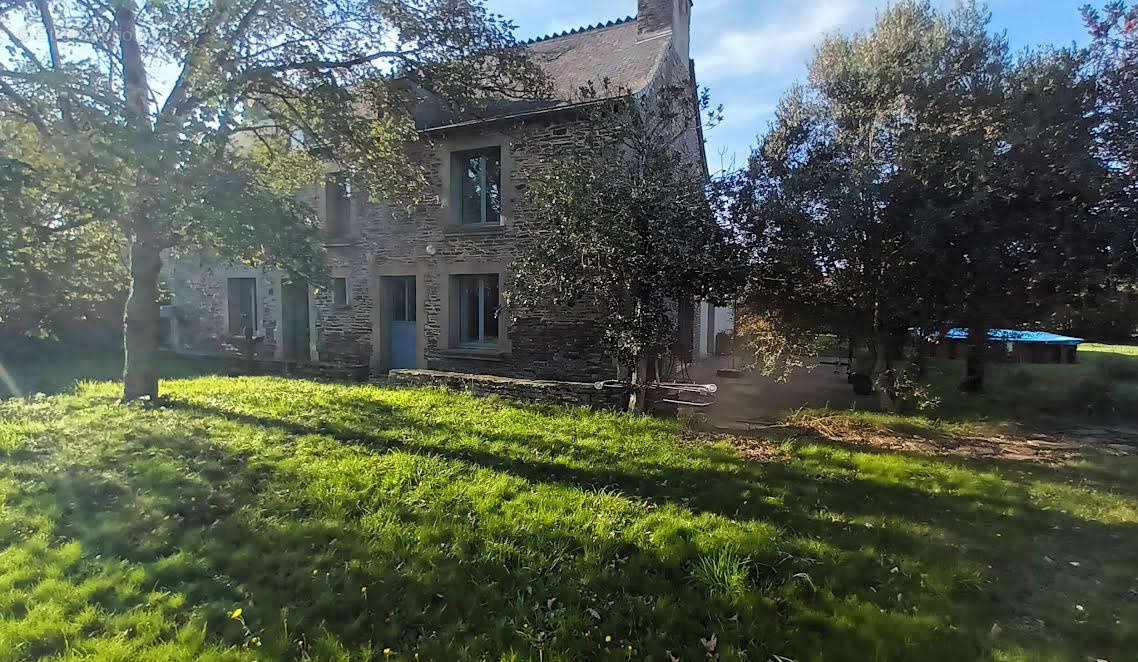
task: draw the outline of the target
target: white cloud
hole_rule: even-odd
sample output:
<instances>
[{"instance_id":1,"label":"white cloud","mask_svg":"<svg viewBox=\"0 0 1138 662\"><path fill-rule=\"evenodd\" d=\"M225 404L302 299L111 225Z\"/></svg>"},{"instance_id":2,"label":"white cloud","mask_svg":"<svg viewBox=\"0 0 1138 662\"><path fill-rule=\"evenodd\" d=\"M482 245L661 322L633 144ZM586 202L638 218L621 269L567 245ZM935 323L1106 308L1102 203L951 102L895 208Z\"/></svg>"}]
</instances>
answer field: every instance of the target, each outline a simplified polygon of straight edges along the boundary
<instances>
[{"instance_id":1,"label":"white cloud","mask_svg":"<svg viewBox=\"0 0 1138 662\"><path fill-rule=\"evenodd\" d=\"M693 26L702 34L696 34L694 54L701 79L711 81L763 72L772 73L801 68L824 34L854 25L873 4L857 0L809 0L790 11L783 10L779 15L752 15L752 20L757 19L755 27L727 30L715 35L715 27L732 25L731 16L738 16L740 8L732 2L715 3L704 19L710 19L709 24Z\"/></svg>"}]
</instances>

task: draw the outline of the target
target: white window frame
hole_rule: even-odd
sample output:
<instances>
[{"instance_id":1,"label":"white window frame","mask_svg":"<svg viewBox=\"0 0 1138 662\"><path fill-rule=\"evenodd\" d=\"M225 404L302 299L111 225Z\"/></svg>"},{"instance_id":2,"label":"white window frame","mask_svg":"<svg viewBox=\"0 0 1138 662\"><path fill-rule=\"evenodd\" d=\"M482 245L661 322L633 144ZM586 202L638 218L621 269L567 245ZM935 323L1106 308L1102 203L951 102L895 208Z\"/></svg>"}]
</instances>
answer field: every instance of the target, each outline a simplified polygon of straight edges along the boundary
<instances>
[{"instance_id":1,"label":"white window frame","mask_svg":"<svg viewBox=\"0 0 1138 662\"><path fill-rule=\"evenodd\" d=\"M503 167L502 148L498 145L454 152L452 156L452 176L456 183L454 191L458 225L475 226L501 224L503 189L502 175ZM467 222L466 217L466 197L463 192L463 187L466 180L466 164L477 155L479 162L479 185L482 192L480 196L480 220ZM497 153L498 175L499 208L497 217L488 217L488 202L489 196L487 167L491 153Z\"/></svg>"}]
</instances>

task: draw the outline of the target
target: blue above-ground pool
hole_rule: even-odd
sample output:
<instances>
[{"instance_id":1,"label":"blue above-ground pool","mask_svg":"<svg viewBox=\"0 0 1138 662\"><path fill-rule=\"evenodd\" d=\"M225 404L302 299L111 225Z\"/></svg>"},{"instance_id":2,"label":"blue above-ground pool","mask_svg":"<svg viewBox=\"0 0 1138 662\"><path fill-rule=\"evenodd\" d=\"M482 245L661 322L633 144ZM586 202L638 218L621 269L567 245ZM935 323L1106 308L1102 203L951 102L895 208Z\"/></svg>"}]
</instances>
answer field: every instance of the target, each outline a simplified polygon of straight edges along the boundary
<instances>
[{"instance_id":1,"label":"blue above-ground pool","mask_svg":"<svg viewBox=\"0 0 1138 662\"><path fill-rule=\"evenodd\" d=\"M1038 344L1067 345L1077 346L1083 343L1085 339L1038 331L1024 331L1001 329L991 329L988 334L990 341ZM945 337L952 340L968 340L968 329L955 328L948 331Z\"/></svg>"},{"instance_id":2,"label":"blue above-ground pool","mask_svg":"<svg viewBox=\"0 0 1138 662\"><path fill-rule=\"evenodd\" d=\"M1078 346L1086 341L1080 338L1039 331L1028 331L1001 329L993 329L988 332L989 343L1003 345L1005 360L1035 363L1076 363ZM956 358L964 353L957 349L966 343L969 335L967 329L955 328L947 332L943 339L951 342L938 343L942 346L941 354L949 358Z\"/></svg>"}]
</instances>

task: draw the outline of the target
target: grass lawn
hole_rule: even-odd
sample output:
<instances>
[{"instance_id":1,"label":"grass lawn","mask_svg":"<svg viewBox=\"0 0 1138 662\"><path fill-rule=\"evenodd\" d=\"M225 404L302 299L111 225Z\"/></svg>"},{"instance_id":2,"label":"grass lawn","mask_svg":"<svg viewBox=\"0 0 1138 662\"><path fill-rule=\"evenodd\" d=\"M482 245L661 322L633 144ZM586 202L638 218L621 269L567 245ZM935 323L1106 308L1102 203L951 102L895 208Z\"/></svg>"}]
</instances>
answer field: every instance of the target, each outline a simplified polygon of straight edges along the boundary
<instances>
[{"instance_id":1,"label":"grass lawn","mask_svg":"<svg viewBox=\"0 0 1138 662\"><path fill-rule=\"evenodd\" d=\"M793 434L782 438L774 462L750 461L725 439L702 439L674 423L565 409L534 408L434 391L334 385L276 378L202 377L162 383L167 399L159 409L118 405L116 384L83 382L72 394L0 402L0 660L60 659L153 660L203 659L642 660L883 660L1134 660L1138 640L1138 458L1089 459L1058 467L874 453Z\"/></svg>"}]
</instances>

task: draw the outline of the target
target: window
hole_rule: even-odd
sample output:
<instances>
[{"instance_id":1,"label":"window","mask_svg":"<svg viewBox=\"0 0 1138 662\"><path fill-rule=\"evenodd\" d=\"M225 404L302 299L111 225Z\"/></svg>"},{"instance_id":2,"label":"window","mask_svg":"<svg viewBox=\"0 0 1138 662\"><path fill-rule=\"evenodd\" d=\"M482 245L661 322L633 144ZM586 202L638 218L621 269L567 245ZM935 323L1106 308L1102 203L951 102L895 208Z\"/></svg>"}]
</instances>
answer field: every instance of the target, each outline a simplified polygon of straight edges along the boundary
<instances>
[{"instance_id":1,"label":"window","mask_svg":"<svg viewBox=\"0 0 1138 662\"><path fill-rule=\"evenodd\" d=\"M348 306L347 282L345 278L332 278L332 284L333 304L337 306Z\"/></svg>"},{"instance_id":2,"label":"window","mask_svg":"<svg viewBox=\"0 0 1138 662\"><path fill-rule=\"evenodd\" d=\"M352 195L352 184L342 172L327 176L325 185L327 226L329 237L338 238L346 237L349 229Z\"/></svg>"},{"instance_id":3,"label":"window","mask_svg":"<svg viewBox=\"0 0 1138 662\"><path fill-rule=\"evenodd\" d=\"M472 348L496 347L498 342L499 288L499 278L497 274L485 275L461 275L452 277L452 331L456 346Z\"/></svg>"},{"instance_id":4,"label":"window","mask_svg":"<svg viewBox=\"0 0 1138 662\"><path fill-rule=\"evenodd\" d=\"M388 285L391 296L391 322L415 322L417 318L416 284L415 277L393 277L388 280Z\"/></svg>"},{"instance_id":5,"label":"window","mask_svg":"<svg viewBox=\"0 0 1138 662\"><path fill-rule=\"evenodd\" d=\"M229 332L233 335L243 335L246 323L253 330L257 329L256 278L229 278L228 283L228 306Z\"/></svg>"},{"instance_id":6,"label":"window","mask_svg":"<svg viewBox=\"0 0 1138 662\"><path fill-rule=\"evenodd\" d=\"M455 153L453 173L457 181L456 192L456 206L459 224L499 224L501 220L501 147Z\"/></svg>"}]
</instances>

